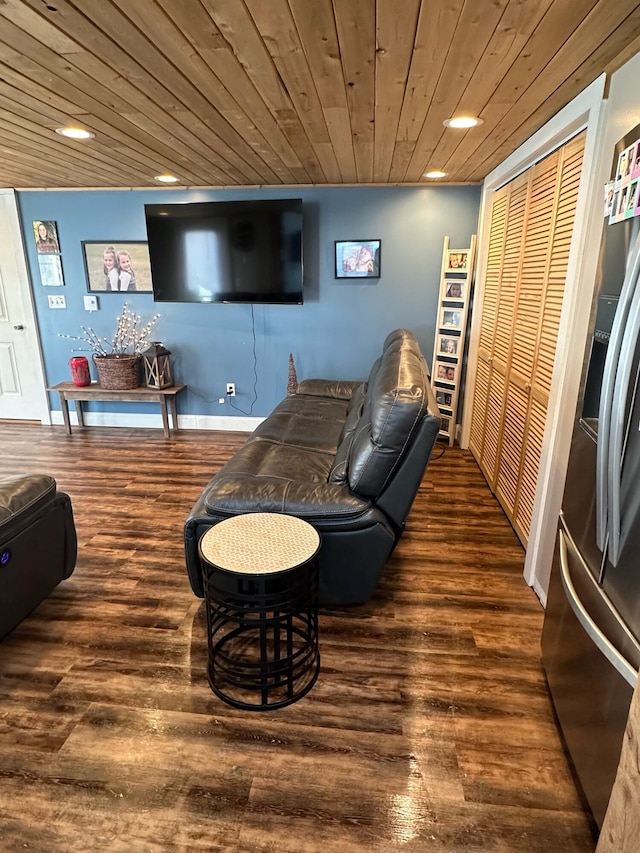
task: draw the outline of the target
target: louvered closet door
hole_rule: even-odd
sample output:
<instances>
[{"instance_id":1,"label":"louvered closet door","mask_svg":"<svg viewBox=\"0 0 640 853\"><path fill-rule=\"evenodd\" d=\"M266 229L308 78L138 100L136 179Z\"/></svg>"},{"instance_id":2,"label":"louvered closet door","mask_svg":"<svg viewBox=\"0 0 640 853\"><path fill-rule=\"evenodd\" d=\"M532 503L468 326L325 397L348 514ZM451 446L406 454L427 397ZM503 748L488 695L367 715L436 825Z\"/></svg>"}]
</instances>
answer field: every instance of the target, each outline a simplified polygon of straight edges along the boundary
<instances>
[{"instance_id":1,"label":"louvered closet door","mask_svg":"<svg viewBox=\"0 0 640 853\"><path fill-rule=\"evenodd\" d=\"M505 228L510 190L499 190L494 196L493 200L483 307L483 321L480 333L474 404L474 414L470 438L470 447L479 461L487 479L492 480L497 456L497 438L496 433L487 422L489 415L496 410L495 386L491 405L489 399L491 393L492 369L491 369L497 321L498 300L504 255Z\"/></svg>"},{"instance_id":2,"label":"louvered closet door","mask_svg":"<svg viewBox=\"0 0 640 853\"><path fill-rule=\"evenodd\" d=\"M582 162L584 138L582 134L494 194L493 199L471 431L470 448L524 544L528 539L550 388Z\"/></svg>"},{"instance_id":3,"label":"louvered closet door","mask_svg":"<svg viewBox=\"0 0 640 853\"><path fill-rule=\"evenodd\" d=\"M529 532L539 465L557 343L557 337L562 307L583 159L585 134L581 134L559 151L558 175L548 268L546 276L543 308L540 319L540 331L533 365L527 435L524 451L519 497L515 512L514 525L525 542Z\"/></svg>"}]
</instances>

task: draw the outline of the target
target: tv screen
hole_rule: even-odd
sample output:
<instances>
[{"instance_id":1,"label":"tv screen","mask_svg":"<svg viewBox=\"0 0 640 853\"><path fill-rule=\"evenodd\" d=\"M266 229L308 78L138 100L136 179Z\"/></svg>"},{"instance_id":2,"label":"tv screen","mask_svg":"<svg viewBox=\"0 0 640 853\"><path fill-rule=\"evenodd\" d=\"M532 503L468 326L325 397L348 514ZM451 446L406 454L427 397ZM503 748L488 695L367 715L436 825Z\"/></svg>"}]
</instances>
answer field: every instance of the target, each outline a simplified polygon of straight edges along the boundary
<instances>
[{"instance_id":1,"label":"tv screen","mask_svg":"<svg viewBox=\"0 0 640 853\"><path fill-rule=\"evenodd\" d=\"M299 304L303 302L302 225L302 199L273 199L269 200L229 201L176 204L145 204L145 212L154 299L158 301L210 303L231 302Z\"/></svg>"}]
</instances>

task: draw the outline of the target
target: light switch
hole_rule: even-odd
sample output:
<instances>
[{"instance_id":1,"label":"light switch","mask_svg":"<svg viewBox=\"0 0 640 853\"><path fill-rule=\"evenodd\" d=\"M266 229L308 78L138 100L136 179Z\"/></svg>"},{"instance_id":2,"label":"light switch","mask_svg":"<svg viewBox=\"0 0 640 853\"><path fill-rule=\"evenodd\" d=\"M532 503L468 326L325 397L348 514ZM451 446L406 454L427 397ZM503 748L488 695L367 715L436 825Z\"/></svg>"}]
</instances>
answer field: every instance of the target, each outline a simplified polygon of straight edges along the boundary
<instances>
[{"instance_id":1,"label":"light switch","mask_svg":"<svg viewBox=\"0 0 640 853\"><path fill-rule=\"evenodd\" d=\"M88 294L84 296L84 306L85 310L90 311L97 311L99 307L98 304L98 300L97 296Z\"/></svg>"}]
</instances>

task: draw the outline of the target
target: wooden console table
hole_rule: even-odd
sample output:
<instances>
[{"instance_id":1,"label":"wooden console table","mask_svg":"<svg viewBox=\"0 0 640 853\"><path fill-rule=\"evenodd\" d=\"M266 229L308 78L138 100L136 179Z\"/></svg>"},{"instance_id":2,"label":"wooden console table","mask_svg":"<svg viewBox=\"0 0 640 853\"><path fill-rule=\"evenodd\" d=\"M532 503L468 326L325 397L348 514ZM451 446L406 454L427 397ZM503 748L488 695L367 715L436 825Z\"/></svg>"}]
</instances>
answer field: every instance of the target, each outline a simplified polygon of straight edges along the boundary
<instances>
[{"instance_id":1,"label":"wooden console table","mask_svg":"<svg viewBox=\"0 0 640 853\"><path fill-rule=\"evenodd\" d=\"M167 402L170 405L174 429L178 431L178 423L176 403L176 397L186 386L182 384L176 384L170 387L162 389L154 389L143 386L127 390L117 391L104 389L98 382L92 382L90 386L78 387L68 380L47 388L47 391L57 392L60 397L63 418L67 433L71 435L71 425L69 415L68 400L75 401L79 427L85 427L81 401L95 400L100 401L131 402L156 402L160 404L165 438L170 436Z\"/></svg>"}]
</instances>

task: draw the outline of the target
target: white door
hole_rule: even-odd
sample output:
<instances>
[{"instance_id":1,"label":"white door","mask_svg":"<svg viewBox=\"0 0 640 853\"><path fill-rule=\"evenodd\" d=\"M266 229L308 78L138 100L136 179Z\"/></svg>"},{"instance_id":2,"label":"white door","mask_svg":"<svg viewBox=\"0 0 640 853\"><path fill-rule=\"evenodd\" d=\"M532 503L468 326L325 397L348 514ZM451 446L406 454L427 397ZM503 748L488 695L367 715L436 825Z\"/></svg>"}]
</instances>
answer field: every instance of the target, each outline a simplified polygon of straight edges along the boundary
<instances>
[{"instance_id":1,"label":"white door","mask_svg":"<svg viewBox=\"0 0 640 853\"><path fill-rule=\"evenodd\" d=\"M37 326L31 295L15 195L12 190L0 189L0 419L35 419L50 423L45 381L42 365Z\"/></svg>"}]
</instances>

